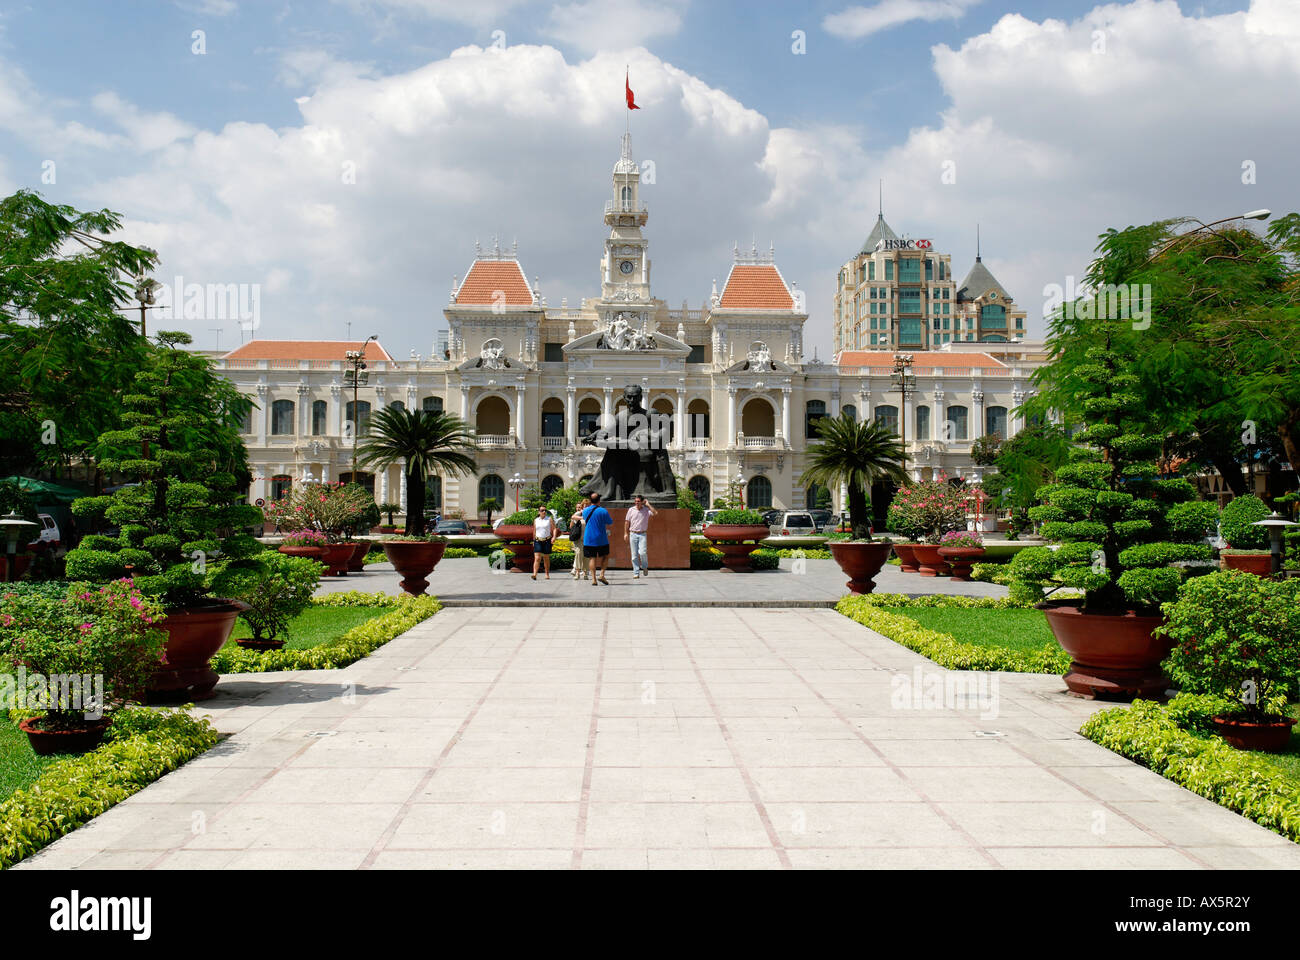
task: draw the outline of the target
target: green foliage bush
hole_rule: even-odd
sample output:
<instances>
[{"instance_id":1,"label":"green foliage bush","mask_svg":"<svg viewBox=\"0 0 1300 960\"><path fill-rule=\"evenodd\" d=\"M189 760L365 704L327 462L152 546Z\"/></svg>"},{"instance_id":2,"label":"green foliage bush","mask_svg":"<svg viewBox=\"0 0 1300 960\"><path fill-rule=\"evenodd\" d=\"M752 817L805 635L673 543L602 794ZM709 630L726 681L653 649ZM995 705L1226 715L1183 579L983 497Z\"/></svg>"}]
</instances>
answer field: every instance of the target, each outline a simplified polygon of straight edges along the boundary
<instances>
[{"instance_id":1,"label":"green foliage bush","mask_svg":"<svg viewBox=\"0 0 1300 960\"><path fill-rule=\"evenodd\" d=\"M519 525L532 526L533 522L536 518L536 513L535 508L531 510L527 509L522 509L506 516L502 521L502 525Z\"/></svg>"},{"instance_id":2,"label":"green foliage bush","mask_svg":"<svg viewBox=\"0 0 1300 960\"><path fill-rule=\"evenodd\" d=\"M63 836L215 745L220 736L206 719L194 719L182 710L159 711L134 708L116 714L105 744L82 756L57 761L44 770L35 783L0 802L0 869L8 868Z\"/></svg>"},{"instance_id":3,"label":"green foliage bush","mask_svg":"<svg viewBox=\"0 0 1300 960\"><path fill-rule=\"evenodd\" d=\"M1268 534L1264 527L1253 526L1255 522L1265 519L1271 514L1268 508L1257 496L1248 495L1233 498L1223 509L1220 522L1220 533L1233 549L1263 549L1268 547Z\"/></svg>"},{"instance_id":4,"label":"green foliage bush","mask_svg":"<svg viewBox=\"0 0 1300 960\"><path fill-rule=\"evenodd\" d=\"M259 566L241 571L233 581L229 596L250 605L241 615L253 632L253 640L270 640L287 630L289 622L309 605L313 594L320 581L323 569L320 563L310 558L289 556L275 551L266 551L255 558Z\"/></svg>"},{"instance_id":5,"label":"green foliage bush","mask_svg":"<svg viewBox=\"0 0 1300 960\"><path fill-rule=\"evenodd\" d=\"M694 524L702 521L705 508L697 499L691 489L684 485L679 485L677 492L677 508L690 510L690 522Z\"/></svg>"},{"instance_id":6,"label":"green foliage bush","mask_svg":"<svg viewBox=\"0 0 1300 960\"><path fill-rule=\"evenodd\" d=\"M762 516L759 511L748 509L722 509L715 515L710 525L762 525Z\"/></svg>"}]
</instances>

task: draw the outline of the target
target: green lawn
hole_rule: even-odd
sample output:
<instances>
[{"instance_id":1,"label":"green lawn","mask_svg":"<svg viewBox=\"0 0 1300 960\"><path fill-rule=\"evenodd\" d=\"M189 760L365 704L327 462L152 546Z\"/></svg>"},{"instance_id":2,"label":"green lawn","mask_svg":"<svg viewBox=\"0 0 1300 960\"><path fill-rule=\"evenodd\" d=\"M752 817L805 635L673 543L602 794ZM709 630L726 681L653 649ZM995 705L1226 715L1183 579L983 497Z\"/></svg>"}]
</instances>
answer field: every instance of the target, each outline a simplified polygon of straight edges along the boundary
<instances>
[{"instance_id":1,"label":"green lawn","mask_svg":"<svg viewBox=\"0 0 1300 960\"><path fill-rule=\"evenodd\" d=\"M285 649L303 649L317 646L342 635L354 627L390 612L394 608L387 606L351 607L321 606L314 605L309 607L290 622ZM226 646L233 647L235 638L252 637L252 632L241 617Z\"/></svg>"},{"instance_id":2,"label":"green lawn","mask_svg":"<svg viewBox=\"0 0 1300 960\"><path fill-rule=\"evenodd\" d=\"M1253 758L1258 759L1275 768L1279 774L1288 778L1296 783L1298 793L1300 793L1300 723L1293 727L1291 740L1287 749L1277 753L1257 751L1248 751ZM1300 704L1292 704L1288 712L1293 717L1300 717Z\"/></svg>"},{"instance_id":3,"label":"green lawn","mask_svg":"<svg viewBox=\"0 0 1300 960\"><path fill-rule=\"evenodd\" d=\"M17 790L29 786L49 764L62 758L58 755L39 757L33 752L27 736L4 713L0 713L0 800L6 799Z\"/></svg>"},{"instance_id":4,"label":"green lawn","mask_svg":"<svg viewBox=\"0 0 1300 960\"><path fill-rule=\"evenodd\" d=\"M957 640L982 646L999 647L1022 653L1038 652L1046 645L1056 646L1055 639L1041 611L1030 609L998 609L930 608L909 607L905 608L885 608L890 612L913 619L926 628L949 635Z\"/></svg>"}]
</instances>

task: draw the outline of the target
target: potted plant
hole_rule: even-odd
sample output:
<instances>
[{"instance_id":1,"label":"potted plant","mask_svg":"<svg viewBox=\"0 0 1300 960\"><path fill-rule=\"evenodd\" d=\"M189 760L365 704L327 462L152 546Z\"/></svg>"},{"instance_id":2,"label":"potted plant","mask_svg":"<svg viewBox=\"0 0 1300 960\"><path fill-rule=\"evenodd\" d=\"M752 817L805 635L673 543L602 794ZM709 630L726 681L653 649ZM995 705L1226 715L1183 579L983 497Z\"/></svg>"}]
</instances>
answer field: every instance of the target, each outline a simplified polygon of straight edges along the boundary
<instances>
[{"instance_id":1,"label":"potted plant","mask_svg":"<svg viewBox=\"0 0 1300 960\"><path fill-rule=\"evenodd\" d=\"M381 534L391 534L397 532L397 527L394 520L394 515L402 510L401 504L386 502L379 505L378 509L380 513L385 515L387 519L386 523L379 528Z\"/></svg>"},{"instance_id":2,"label":"potted plant","mask_svg":"<svg viewBox=\"0 0 1300 960\"><path fill-rule=\"evenodd\" d=\"M942 477L935 480L918 482L898 491L896 502L909 511L915 525L921 532L921 541L913 545L913 551L922 577L949 576L950 567L938 552L942 536L951 530L966 529L966 491Z\"/></svg>"},{"instance_id":3,"label":"potted plant","mask_svg":"<svg viewBox=\"0 0 1300 960\"><path fill-rule=\"evenodd\" d=\"M1220 521L1220 534L1228 544L1228 548L1219 552L1224 568L1241 570L1264 578L1272 575L1271 555L1268 549L1268 537L1266 528L1254 525L1258 521L1269 518L1270 511L1261 499L1252 495L1234 497L1223 509Z\"/></svg>"},{"instance_id":4,"label":"potted plant","mask_svg":"<svg viewBox=\"0 0 1300 960\"><path fill-rule=\"evenodd\" d=\"M495 530L495 534L506 546L512 556L511 572L530 573L532 568L534 535L535 529L533 523L536 512L524 509L516 512L504 518Z\"/></svg>"},{"instance_id":5,"label":"potted plant","mask_svg":"<svg viewBox=\"0 0 1300 960\"><path fill-rule=\"evenodd\" d=\"M1043 599L1043 587L1082 589L1084 598L1040 603L1056 639L1074 661L1064 679L1069 690L1084 697L1161 697L1169 685L1161 667L1173 641L1154 630L1162 623L1160 604L1172 599L1185 573L1174 562L1209 559L1209 547L1196 542L1212 504L1195 503L1196 489L1183 478L1161 478L1150 458L1158 451L1161 437L1146 430L1144 405L1133 389L1138 379L1126 369L1129 361L1112 345L1121 325L1117 321L1103 325L1102 342L1087 349L1086 361L1073 369L1066 406L1081 411L1086 427L1074 437L1077 445L1052 482L1038 489L1039 504L1028 511L1045 539L1058 542L1054 547L1030 547L1018 553L1011 564L1012 596ZM1131 338L1124 340L1130 350L1138 348Z\"/></svg>"},{"instance_id":6,"label":"potted plant","mask_svg":"<svg viewBox=\"0 0 1300 960\"><path fill-rule=\"evenodd\" d=\"M1300 580L1273 581L1232 570L1189 579L1179 590L1176 600L1162 606L1168 622L1158 630L1176 643L1165 663L1171 677L1183 691L1224 696L1238 706L1211 719L1216 731L1237 749L1278 751L1288 746L1296 720L1285 713L1288 697L1294 694L1300 681Z\"/></svg>"},{"instance_id":7,"label":"potted plant","mask_svg":"<svg viewBox=\"0 0 1300 960\"><path fill-rule=\"evenodd\" d=\"M901 573L918 573L919 565L914 553L916 542L920 540L924 533L923 526L919 521L914 510L906 503L901 502L896 498L890 504L887 514L886 526L889 532L902 537L905 542L894 541L893 550L900 562Z\"/></svg>"},{"instance_id":8,"label":"potted plant","mask_svg":"<svg viewBox=\"0 0 1300 960\"><path fill-rule=\"evenodd\" d=\"M0 617L0 660L8 672L16 674L29 707L36 698L44 714L23 719L19 724L37 754L84 752L100 744L115 710L140 695L163 660L166 632L159 626L165 617L162 604L142 593L128 578L102 585L74 583L61 590L5 592Z\"/></svg>"},{"instance_id":9,"label":"potted plant","mask_svg":"<svg viewBox=\"0 0 1300 960\"><path fill-rule=\"evenodd\" d=\"M292 557L301 557L318 561L322 561L328 541L327 537L323 532L309 528L287 532L276 550L280 553Z\"/></svg>"},{"instance_id":10,"label":"potted plant","mask_svg":"<svg viewBox=\"0 0 1300 960\"><path fill-rule=\"evenodd\" d=\"M132 391L123 398L125 427L100 436L101 468L137 479L110 495L78 499L71 507L80 518L101 518L119 529L116 536L89 535L65 557L68 578L104 583L130 574L140 592L161 602L167 617L158 625L167 632L166 665L157 671L150 686L151 698L195 700L209 697L219 678L207 663L228 638L243 604L229 599L224 591L228 580L265 548L244 530L261 523L262 513L243 499L237 477L249 477L246 452L238 430L251 402L224 378L213 372L208 357L181 348L192 339L186 334L161 332L146 353Z\"/></svg>"},{"instance_id":11,"label":"potted plant","mask_svg":"<svg viewBox=\"0 0 1300 960\"><path fill-rule=\"evenodd\" d=\"M487 497L478 505L478 512L481 514L486 514L487 521L486 525L480 525L480 531L485 532L491 532L492 528L491 523L493 513L502 509L502 504L496 497Z\"/></svg>"},{"instance_id":12,"label":"potted plant","mask_svg":"<svg viewBox=\"0 0 1300 960\"><path fill-rule=\"evenodd\" d=\"M874 579L890 555L892 544L889 540L872 540L868 498L873 484L881 481L906 482L907 477L901 465L903 447L898 437L886 427L874 421L866 423L842 413L836 418L824 417L817 421L819 441L810 451L809 462L803 473L802 482L815 484L830 489L842 484L847 488L850 540L828 540L827 545L848 580L846 585L853 595L869 593L875 588Z\"/></svg>"},{"instance_id":13,"label":"potted plant","mask_svg":"<svg viewBox=\"0 0 1300 960\"><path fill-rule=\"evenodd\" d=\"M257 651L281 649L284 645L289 622L307 608L321 577L321 565L312 558L267 551L257 557L258 568L243 571L230 590L233 596L247 605L241 616L252 632L252 637L235 639L238 646Z\"/></svg>"},{"instance_id":14,"label":"potted plant","mask_svg":"<svg viewBox=\"0 0 1300 960\"><path fill-rule=\"evenodd\" d=\"M939 548L939 555L951 566L952 574L951 579L955 581L969 581L971 577L971 568L985 553L981 536L975 531L951 530L942 536Z\"/></svg>"},{"instance_id":15,"label":"potted plant","mask_svg":"<svg viewBox=\"0 0 1300 960\"><path fill-rule=\"evenodd\" d=\"M770 535L770 529L763 523L761 514L757 510L734 509L719 510L712 522L703 530L703 534L723 555L723 570L735 573L753 572L750 553L759 548L759 542Z\"/></svg>"},{"instance_id":16,"label":"potted plant","mask_svg":"<svg viewBox=\"0 0 1300 960\"><path fill-rule=\"evenodd\" d=\"M428 577L442 557L446 549L447 541L445 537L433 535L399 535L382 541L382 547L388 559L402 578L401 587L406 593L416 596L424 594L428 586Z\"/></svg>"}]
</instances>

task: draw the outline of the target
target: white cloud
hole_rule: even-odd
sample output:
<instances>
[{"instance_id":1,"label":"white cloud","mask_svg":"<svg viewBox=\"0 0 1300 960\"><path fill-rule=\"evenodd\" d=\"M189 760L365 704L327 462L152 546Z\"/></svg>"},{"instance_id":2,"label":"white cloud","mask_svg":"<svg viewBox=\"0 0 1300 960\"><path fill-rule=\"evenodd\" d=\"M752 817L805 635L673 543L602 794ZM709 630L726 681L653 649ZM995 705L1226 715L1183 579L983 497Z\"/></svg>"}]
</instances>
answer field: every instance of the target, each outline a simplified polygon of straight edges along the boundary
<instances>
[{"instance_id":1,"label":"white cloud","mask_svg":"<svg viewBox=\"0 0 1300 960\"><path fill-rule=\"evenodd\" d=\"M512 11L527 4L528 0L421 0L334 0L354 10L376 16L389 15L454 22L474 26L482 26L498 24L504 29L509 27L503 18Z\"/></svg>"},{"instance_id":2,"label":"white cloud","mask_svg":"<svg viewBox=\"0 0 1300 960\"><path fill-rule=\"evenodd\" d=\"M681 29L683 12L688 0L667 3L650 0L627 0L614 4L606 0L581 0L577 2L556 4L551 10L547 24L541 33L562 44L584 52L625 49L642 45L653 38L673 35Z\"/></svg>"},{"instance_id":3,"label":"white cloud","mask_svg":"<svg viewBox=\"0 0 1300 960\"><path fill-rule=\"evenodd\" d=\"M229 16L237 11L239 5L233 0L177 0L177 4L180 8L200 15L222 17Z\"/></svg>"},{"instance_id":4,"label":"white cloud","mask_svg":"<svg viewBox=\"0 0 1300 960\"><path fill-rule=\"evenodd\" d=\"M95 109L118 125L130 138L135 149L144 152L158 150L178 140L192 136L197 129L166 112L146 113L135 106L124 101L113 92L105 92L92 97L91 104Z\"/></svg>"},{"instance_id":5,"label":"white cloud","mask_svg":"<svg viewBox=\"0 0 1300 960\"><path fill-rule=\"evenodd\" d=\"M847 39L858 39L916 20L931 22L943 19L959 19L969 7L980 0L882 0L870 6L853 6L834 14L826 15L821 26L829 33Z\"/></svg>"}]
</instances>

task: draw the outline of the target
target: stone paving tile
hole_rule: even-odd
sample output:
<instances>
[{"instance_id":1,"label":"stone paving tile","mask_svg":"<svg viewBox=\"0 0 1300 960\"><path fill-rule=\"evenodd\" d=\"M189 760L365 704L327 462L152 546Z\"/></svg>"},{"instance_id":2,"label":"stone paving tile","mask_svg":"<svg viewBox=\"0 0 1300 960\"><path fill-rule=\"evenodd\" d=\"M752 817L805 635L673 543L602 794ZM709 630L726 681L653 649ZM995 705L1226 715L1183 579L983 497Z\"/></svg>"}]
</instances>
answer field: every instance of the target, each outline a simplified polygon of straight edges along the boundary
<instances>
[{"instance_id":1,"label":"stone paving tile","mask_svg":"<svg viewBox=\"0 0 1300 960\"><path fill-rule=\"evenodd\" d=\"M252 675L222 679L217 696L196 708L232 737L17 867L211 869L739 868L990 869L1026 867L1144 868L1300 867L1299 847L1077 736L1078 725L1101 705L1066 697L1056 676L962 674L965 691L996 690L996 704L959 701L902 710L894 693L917 677L948 672L830 610L712 607L682 609L450 608L345 670ZM753 586L807 579L730 578Z\"/></svg>"}]
</instances>

